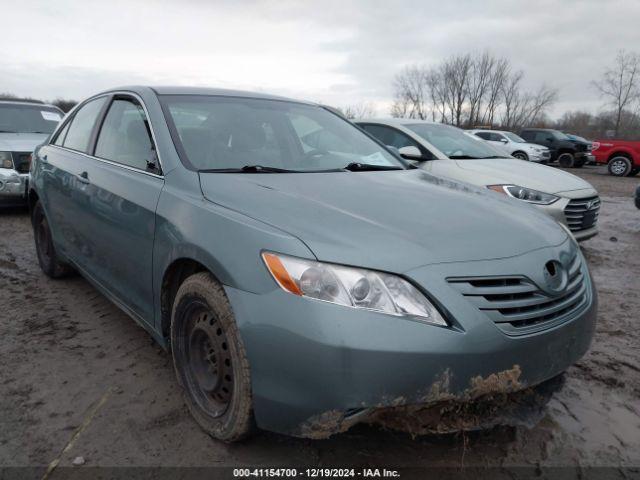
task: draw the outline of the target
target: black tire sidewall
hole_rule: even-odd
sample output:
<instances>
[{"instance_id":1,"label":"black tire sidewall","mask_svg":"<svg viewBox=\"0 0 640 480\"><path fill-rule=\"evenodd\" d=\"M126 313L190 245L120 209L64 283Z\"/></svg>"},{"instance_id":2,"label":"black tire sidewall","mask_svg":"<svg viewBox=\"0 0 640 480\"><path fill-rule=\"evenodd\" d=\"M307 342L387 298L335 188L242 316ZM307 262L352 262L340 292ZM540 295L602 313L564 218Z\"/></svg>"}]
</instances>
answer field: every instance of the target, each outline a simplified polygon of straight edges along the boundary
<instances>
[{"instance_id":1,"label":"black tire sidewall","mask_svg":"<svg viewBox=\"0 0 640 480\"><path fill-rule=\"evenodd\" d=\"M171 321L171 346L175 371L185 402L196 421L208 434L222 441L231 442L239 440L248 434L252 425L252 404L249 366L245 350L237 328L231 307L221 286L208 273L200 273L192 276L183 282L176 295ZM227 337L234 375L233 392L231 401L225 413L218 417L212 417L199 405L192 390L194 386L189 384L186 366L182 364L187 355L187 348L184 333L185 314L194 301L206 304L222 327Z\"/></svg>"},{"instance_id":2,"label":"black tire sidewall","mask_svg":"<svg viewBox=\"0 0 640 480\"><path fill-rule=\"evenodd\" d=\"M572 168L575 164L575 159L574 155L568 152L564 152L558 156L558 163L561 167L566 168ZM564 165L563 158L570 158L570 160L565 164Z\"/></svg>"},{"instance_id":3,"label":"black tire sidewall","mask_svg":"<svg viewBox=\"0 0 640 480\"><path fill-rule=\"evenodd\" d=\"M61 268L58 264L52 237L48 221L41 203L38 201L33 208L32 217L32 223L34 234L34 238L36 249L37 258L42 271L48 276L52 278L59 277L63 272L60 271ZM39 225L43 218L47 223L46 227L48 231L47 237L48 249L50 253L48 257L45 256L42 250L43 246L40 241L40 237L38 233Z\"/></svg>"}]
</instances>

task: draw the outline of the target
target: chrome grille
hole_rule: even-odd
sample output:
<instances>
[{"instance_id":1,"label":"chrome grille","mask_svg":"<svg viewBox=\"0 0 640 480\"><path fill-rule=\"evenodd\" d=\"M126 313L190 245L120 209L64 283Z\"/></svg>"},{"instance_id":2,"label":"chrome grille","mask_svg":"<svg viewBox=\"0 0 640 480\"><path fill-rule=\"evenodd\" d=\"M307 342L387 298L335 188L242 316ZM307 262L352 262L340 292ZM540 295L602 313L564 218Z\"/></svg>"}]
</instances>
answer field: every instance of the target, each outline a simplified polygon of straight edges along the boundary
<instances>
[{"instance_id":1,"label":"chrome grille","mask_svg":"<svg viewBox=\"0 0 640 480\"><path fill-rule=\"evenodd\" d=\"M564 210L566 221L568 226L571 231L578 231L588 229L592 227L597 223L601 202L598 196L582 199L572 199L567 205Z\"/></svg>"},{"instance_id":2,"label":"chrome grille","mask_svg":"<svg viewBox=\"0 0 640 480\"><path fill-rule=\"evenodd\" d=\"M31 152L12 152L13 161L16 171L20 173L29 173L30 169L31 161Z\"/></svg>"},{"instance_id":3,"label":"chrome grille","mask_svg":"<svg viewBox=\"0 0 640 480\"><path fill-rule=\"evenodd\" d=\"M458 290L463 296L487 315L506 333L513 335L519 335L551 327L569 319L587 303L587 284L580 255L576 254L566 267L568 272L568 281L565 290L557 295L548 294L527 277L521 276L489 277L467 277L447 278L448 283Z\"/></svg>"}]
</instances>

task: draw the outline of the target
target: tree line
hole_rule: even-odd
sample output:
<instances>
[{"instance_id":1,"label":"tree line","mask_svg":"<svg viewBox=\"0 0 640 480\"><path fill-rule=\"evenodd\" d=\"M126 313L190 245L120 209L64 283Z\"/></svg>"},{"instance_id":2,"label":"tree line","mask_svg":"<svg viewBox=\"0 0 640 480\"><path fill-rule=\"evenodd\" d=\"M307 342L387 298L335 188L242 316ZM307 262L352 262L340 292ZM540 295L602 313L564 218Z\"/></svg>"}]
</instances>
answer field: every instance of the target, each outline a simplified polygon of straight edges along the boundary
<instances>
[{"instance_id":1,"label":"tree line","mask_svg":"<svg viewBox=\"0 0 640 480\"><path fill-rule=\"evenodd\" d=\"M548 111L559 99L559 90L544 84L533 90L525 89L525 73L521 70L516 70L507 58L497 56L488 51L477 54L470 53L450 56L436 65L408 65L395 75L393 82L394 99L389 113L394 117L420 119L449 124L464 128L483 127L500 128L515 131L527 126L556 128L590 138L614 137L640 140L640 58L638 54L622 50L618 52L611 66L606 68L601 77L591 83L592 89L602 100L602 110L596 114L580 111L568 111L559 119L554 121L549 118ZM370 104L362 103L344 107L340 110L349 118L359 118L375 115L375 108Z\"/></svg>"}]
</instances>

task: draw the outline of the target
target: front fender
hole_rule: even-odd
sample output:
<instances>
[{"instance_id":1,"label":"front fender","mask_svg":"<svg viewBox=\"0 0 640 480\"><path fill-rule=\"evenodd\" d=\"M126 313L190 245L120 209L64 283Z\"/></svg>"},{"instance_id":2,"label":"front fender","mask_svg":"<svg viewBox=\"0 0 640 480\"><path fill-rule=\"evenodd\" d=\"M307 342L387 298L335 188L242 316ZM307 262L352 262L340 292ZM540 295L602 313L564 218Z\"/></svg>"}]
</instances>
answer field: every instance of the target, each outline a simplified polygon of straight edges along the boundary
<instances>
[{"instance_id":1,"label":"front fender","mask_svg":"<svg viewBox=\"0 0 640 480\"><path fill-rule=\"evenodd\" d=\"M263 263L261 256L263 250L275 251L306 258L316 258L309 248L299 239L283 231L229 209L205 200L198 189L197 193L173 187L169 180L161 194L157 208L153 260L153 269L155 324L157 328L161 328L161 291L164 275L172 263L180 259L191 259L203 265L224 285L243 291L258 294L267 293L278 288Z\"/></svg>"}]
</instances>

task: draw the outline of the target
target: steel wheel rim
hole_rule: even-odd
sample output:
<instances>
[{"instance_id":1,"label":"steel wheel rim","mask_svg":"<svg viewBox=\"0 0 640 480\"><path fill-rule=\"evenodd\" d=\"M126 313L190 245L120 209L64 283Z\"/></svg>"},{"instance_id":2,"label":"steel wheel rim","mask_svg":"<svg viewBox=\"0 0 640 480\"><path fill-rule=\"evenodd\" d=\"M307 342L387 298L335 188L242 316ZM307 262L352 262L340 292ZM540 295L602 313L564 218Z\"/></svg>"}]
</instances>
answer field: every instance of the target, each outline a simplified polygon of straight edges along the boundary
<instances>
[{"instance_id":1,"label":"steel wheel rim","mask_svg":"<svg viewBox=\"0 0 640 480\"><path fill-rule=\"evenodd\" d=\"M526 160L525 156L524 155L520 153L517 153L513 155L516 158L522 160Z\"/></svg>"},{"instance_id":2,"label":"steel wheel rim","mask_svg":"<svg viewBox=\"0 0 640 480\"><path fill-rule=\"evenodd\" d=\"M233 395L234 375L233 366L229 349L229 342L221 325L209 307L201 302L194 302L185 313L184 318L186 327L184 339L184 362L187 378L196 401L202 410L212 417L220 417L228 410Z\"/></svg>"},{"instance_id":3,"label":"steel wheel rim","mask_svg":"<svg viewBox=\"0 0 640 480\"><path fill-rule=\"evenodd\" d=\"M626 168L626 163L622 160L613 160L611 164L611 170L614 174L621 175L625 172Z\"/></svg>"}]
</instances>

